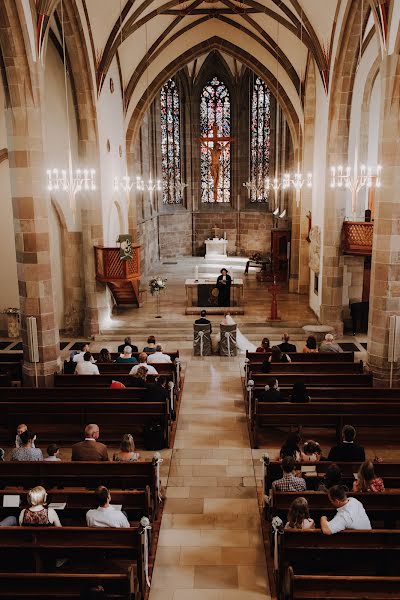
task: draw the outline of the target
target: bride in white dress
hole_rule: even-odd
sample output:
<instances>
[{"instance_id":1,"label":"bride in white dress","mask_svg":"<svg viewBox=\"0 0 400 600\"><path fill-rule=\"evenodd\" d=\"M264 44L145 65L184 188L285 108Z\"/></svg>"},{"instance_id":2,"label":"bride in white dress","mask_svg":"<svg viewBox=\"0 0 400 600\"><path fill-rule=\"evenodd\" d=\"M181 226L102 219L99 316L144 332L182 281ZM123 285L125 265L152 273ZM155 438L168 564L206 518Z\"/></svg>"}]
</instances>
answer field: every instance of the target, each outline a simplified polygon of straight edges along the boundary
<instances>
[{"instance_id":1,"label":"bride in white dress","mask_svg":"<svg viewBox=\"0 0 400 600\"><path fill-rule=\"evenodd\" d=\"M250 352L256 352L256 346L249 341L247 337L242 334L237 326L236 333L236 340L237 348L239 352L244 354L247 350ZM236 323L229 313L227 313L221 323L223 325L235 325Z\"/></svg>"}]
</instances>

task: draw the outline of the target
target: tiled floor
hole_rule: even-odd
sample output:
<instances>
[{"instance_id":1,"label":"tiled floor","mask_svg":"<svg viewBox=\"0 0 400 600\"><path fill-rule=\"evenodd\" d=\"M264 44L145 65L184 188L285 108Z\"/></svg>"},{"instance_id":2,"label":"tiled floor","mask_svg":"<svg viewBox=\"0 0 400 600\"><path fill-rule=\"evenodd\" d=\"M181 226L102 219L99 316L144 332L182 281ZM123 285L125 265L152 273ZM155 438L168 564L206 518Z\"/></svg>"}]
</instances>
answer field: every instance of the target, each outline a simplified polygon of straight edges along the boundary
<instances>
[{"instance_id":1,"label":"tiled floor","mask_svg":"<svg viewBox=\"0 0 400 600\"><path fill-rule=\"evenodd\" d=\"M256 480L244 411L239 358L208 357L204 358L188 357L185 382L175 441L166 486L166 498L149 600L264 600L269 597L268 585L257 498Z\"/></svg>"}]
</instances>

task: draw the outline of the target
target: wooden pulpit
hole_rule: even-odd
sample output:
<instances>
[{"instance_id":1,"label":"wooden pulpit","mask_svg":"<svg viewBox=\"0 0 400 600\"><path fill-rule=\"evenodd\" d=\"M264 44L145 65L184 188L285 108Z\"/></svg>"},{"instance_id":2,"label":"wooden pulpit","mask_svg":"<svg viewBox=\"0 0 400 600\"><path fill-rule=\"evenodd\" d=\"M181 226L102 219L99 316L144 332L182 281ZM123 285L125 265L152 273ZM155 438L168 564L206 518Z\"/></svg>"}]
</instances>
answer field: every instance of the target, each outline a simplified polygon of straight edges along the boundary
<instances>
[{"instance_id":1,"label":"wooden pulpit","mask_svg":"<svg viewBox=\"0 0 400 600\"><path fill-rule=\"evenodd\" d=\"M128 259L121 259L119 247L109 247L95 246L96 280L107 284L117 305L133 305L140 306L139 296L140 274L140 252L141 246L137 244L132 244L132 257Z\"/></svg>"}]
</instances>

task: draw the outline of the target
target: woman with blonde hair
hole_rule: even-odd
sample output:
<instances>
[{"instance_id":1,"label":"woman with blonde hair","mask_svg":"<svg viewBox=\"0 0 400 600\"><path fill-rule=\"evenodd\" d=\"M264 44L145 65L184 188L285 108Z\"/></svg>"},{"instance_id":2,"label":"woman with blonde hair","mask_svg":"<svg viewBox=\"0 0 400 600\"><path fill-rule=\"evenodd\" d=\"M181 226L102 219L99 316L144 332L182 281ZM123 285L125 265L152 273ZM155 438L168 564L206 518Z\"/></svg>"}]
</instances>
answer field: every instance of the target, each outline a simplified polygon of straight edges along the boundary
<instances>
[{"instance_id":1,"label":"woman with blonde hair","mask_svg":"<svg viewBox=\"0 0 400 600\"><path fill-rule=\"evenodd\" d=\"M285 526L285 529L289 528L296 529L311 529L315 528L314 520L310 518L309 511L308 503L305 497L297 497L292 503L289 509L288 514L288 520Z\"/></svg>"},{"instance_id":2,"label":"woman with blonde hair","mask_svg":"<svg viewBox=\"0 0 400 600\"><path fill-rule=\"evenodd\" d=\"M373 492L377 493L381 492L385 492L384 482L383 482L382 478L376 476L373 463L370 461L364 461L361 465L358 472L357 477L353 484L353 492Z\"/></svg>"},{"instance_id":3,"label":"woman with blonde hair","mask_svg":"<svg viewBox=\"0 0 400 600\"><path fill-rule=\"evenodd\" d=\"M46 508L47 495L46 490L41 486L37 486L28 491L27 498L29 507L22 510L19 516L19 525L24 526L47 526L51 525L56 527L60 527L62 526L56 512L53 508Z\"/></svg>"},{"instance_id":4,"label":"woman with blonde hair","mask_svg":"<svg viewBox=\"0 0 400 600\"><path fill-rule=\"evenodd\" d=\"M135 445L134 440L131 434L124 434L120 446L120 450L113 455L113 461L122 462L128 462L137 461L139 458L139 453L135 452Z\"/></svg>"}]
</instances>

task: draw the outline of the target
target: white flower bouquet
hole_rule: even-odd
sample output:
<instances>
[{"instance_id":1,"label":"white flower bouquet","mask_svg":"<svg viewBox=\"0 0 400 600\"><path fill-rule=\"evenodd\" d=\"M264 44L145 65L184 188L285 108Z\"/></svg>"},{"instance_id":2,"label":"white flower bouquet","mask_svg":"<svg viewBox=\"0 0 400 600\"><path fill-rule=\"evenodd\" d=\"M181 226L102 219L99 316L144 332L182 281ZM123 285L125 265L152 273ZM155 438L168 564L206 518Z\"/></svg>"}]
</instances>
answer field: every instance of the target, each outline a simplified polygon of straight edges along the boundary
<instances>
[{"instance_id":1,"label":"white flower bouquet","mask_svg":"<svg viewBox=\"0 0 400 600\"><path fill-rule=\"evenodd\" d=\"M165 289L166 285L167 279L159 275L156 277L152 278L149 282L149 290L151 294L152 295L153 295Z\"/></svg>"}]
</instances>

